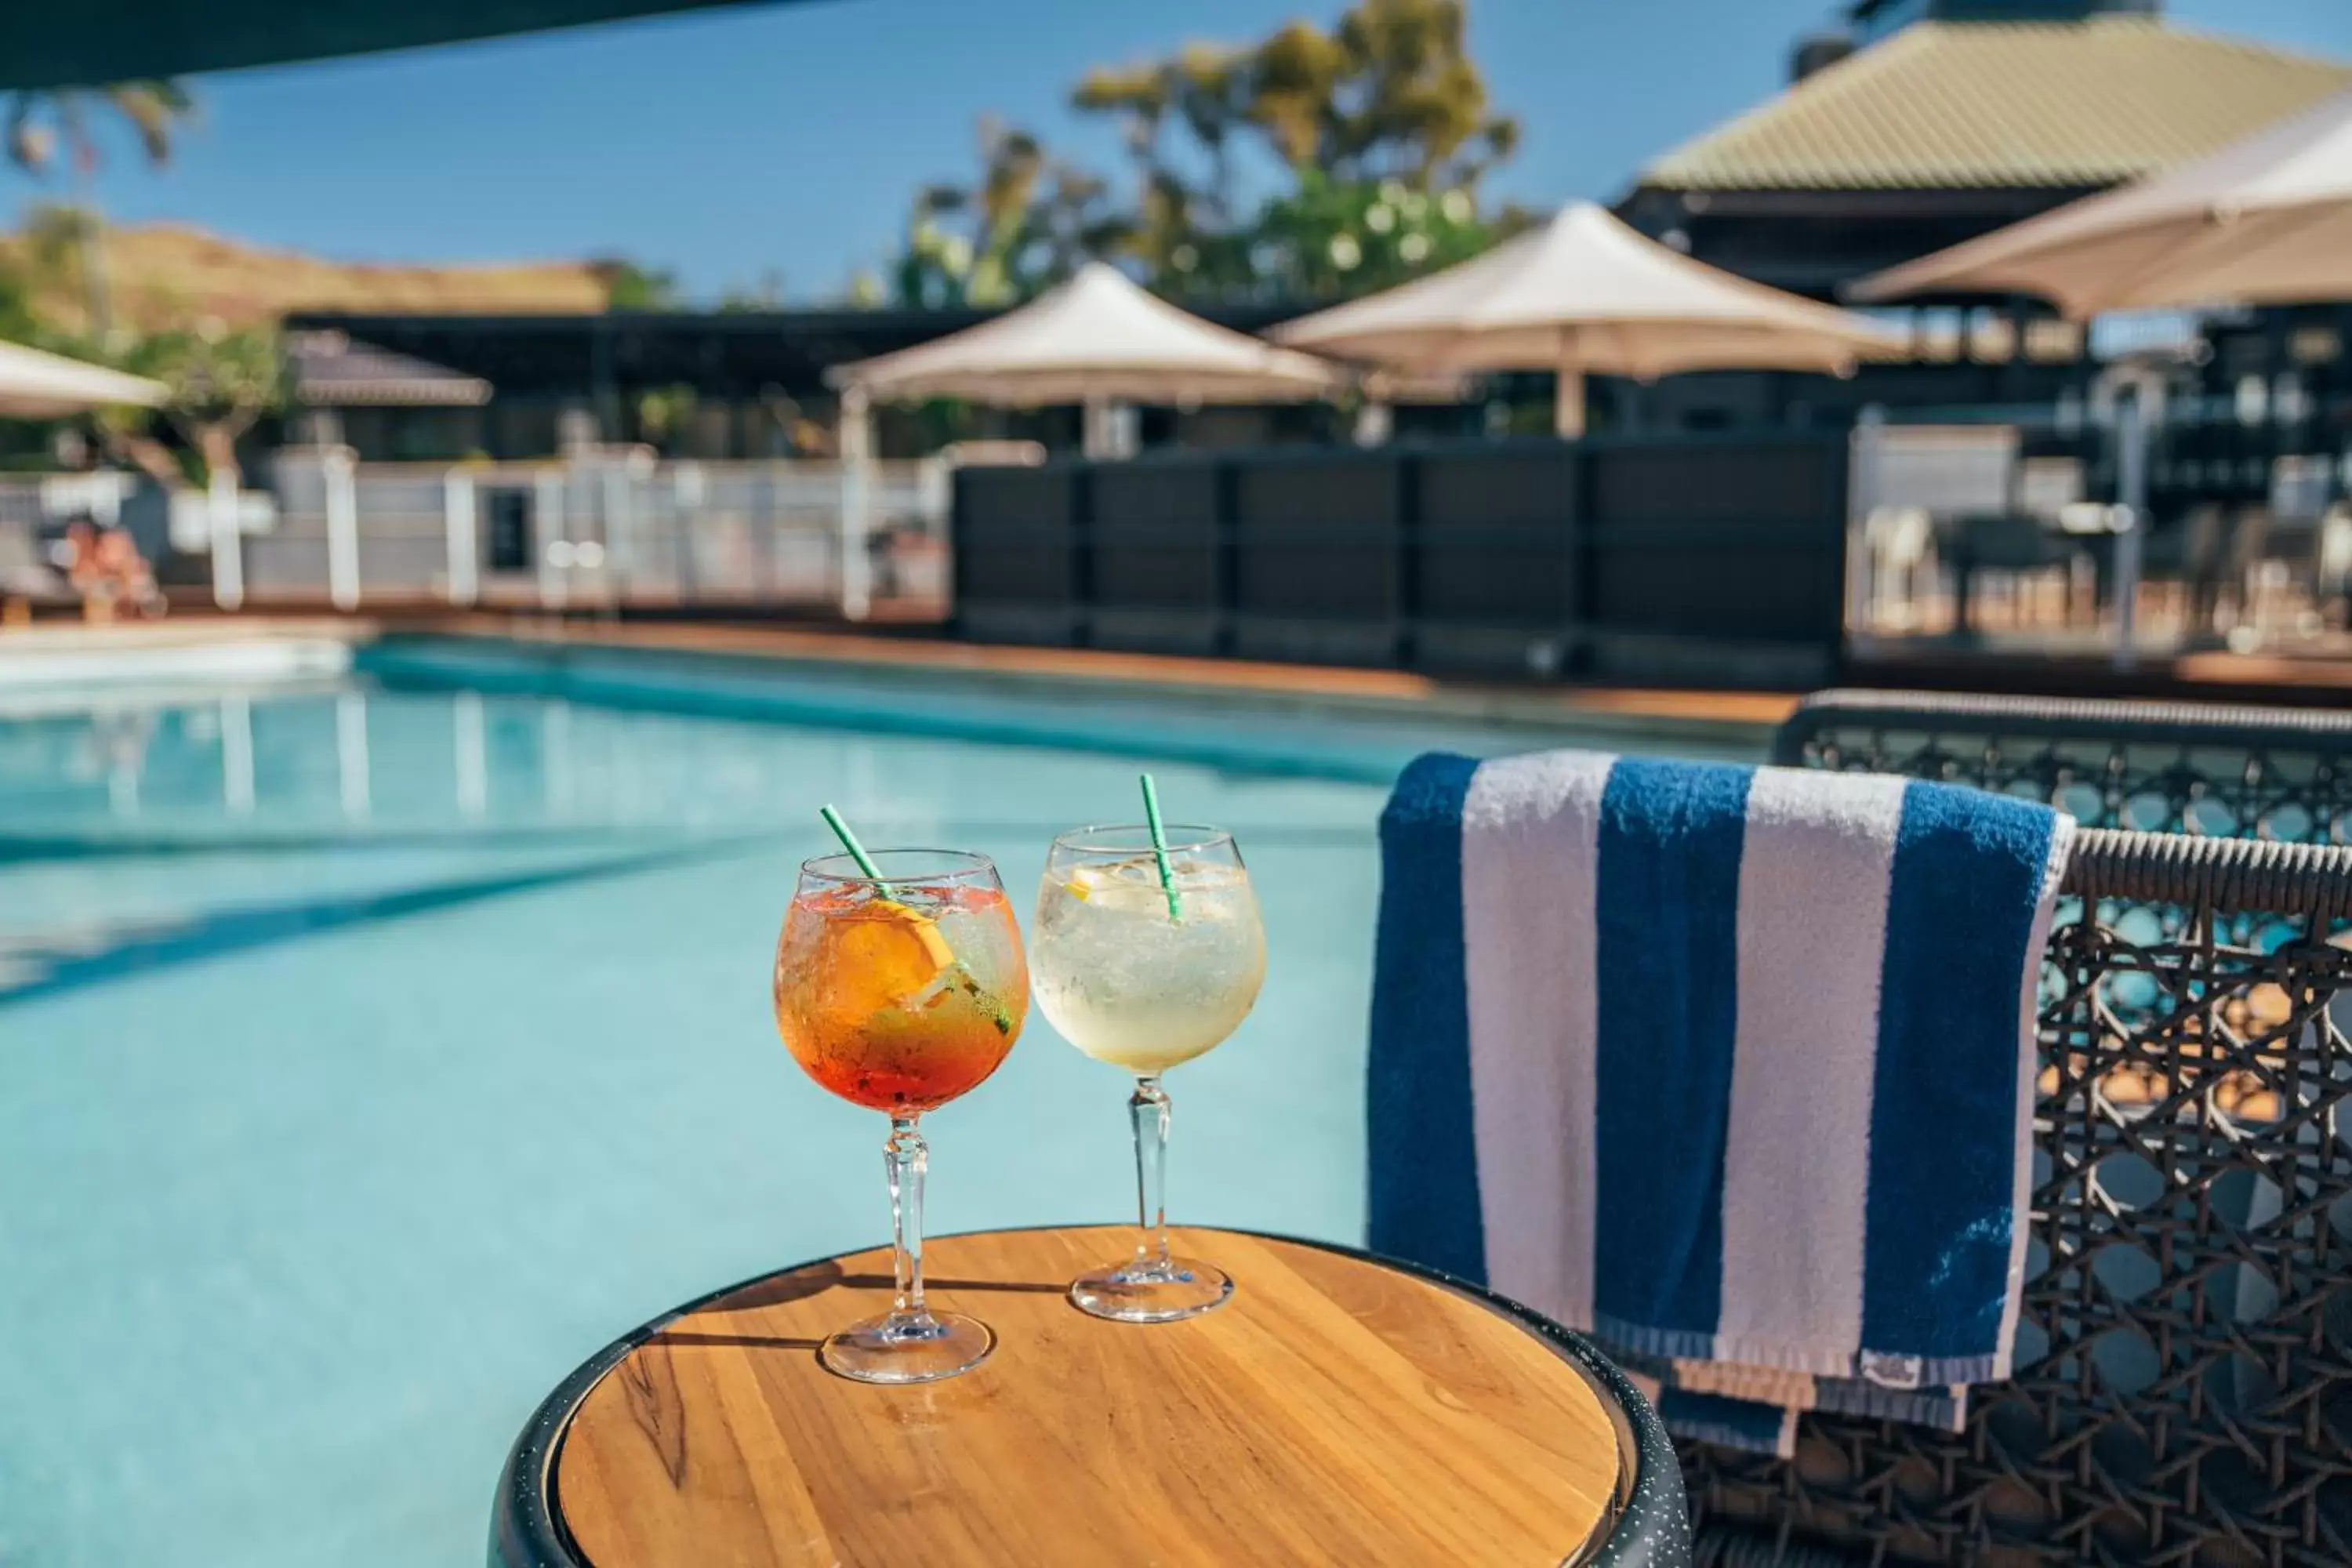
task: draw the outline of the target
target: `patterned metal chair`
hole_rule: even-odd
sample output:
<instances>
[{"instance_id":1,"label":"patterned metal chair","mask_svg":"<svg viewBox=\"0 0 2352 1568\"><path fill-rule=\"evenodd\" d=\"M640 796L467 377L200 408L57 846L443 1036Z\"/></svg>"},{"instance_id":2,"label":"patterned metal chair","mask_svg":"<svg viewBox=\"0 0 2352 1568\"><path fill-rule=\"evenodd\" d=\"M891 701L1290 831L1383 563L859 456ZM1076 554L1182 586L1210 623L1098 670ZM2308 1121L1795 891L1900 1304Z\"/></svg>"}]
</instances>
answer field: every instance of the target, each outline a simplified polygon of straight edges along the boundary
<instances>
[{"instance_id":1,"label":"patterned metal chair","mask_svg":"<svg viewBox=\"0 0 2352 1568\"><path fill-rule=\"evenodd\" d=\"M2352 867L2346 777L2352 724L2328 716L2127 704L1824 694L1783 727L1775 761L1948 778L2053 798L2088 822L2136 822L2181 830L2084 832L2046 954L2035 1121L2035 1195L2017 1377L1976 1395L1966 1431L1956 1435L1844 1417L1806 1415L1790 1462L1687 1444L1683 1456L1703 1563L1730 1568L1852 1563L2177 1564L2190 1568L2352 1563L2352 1127L2337 1131L2352 1090Z\"/></svg>"},{"instance_id":2,"label":"patterned metal chair","mask_svg":"<svg viewBox=\"0 0 2352 1568\"><path fill-rule=\"evenodd\" d=\"M1770 759L1777 763L1946 779L2053 801L2086 826L2320 844L2352 843L2352 714L2314 710L2094 700L2056 700L1832 689L1808 698L1777 732Z\"/></svg>"}]
</instances>

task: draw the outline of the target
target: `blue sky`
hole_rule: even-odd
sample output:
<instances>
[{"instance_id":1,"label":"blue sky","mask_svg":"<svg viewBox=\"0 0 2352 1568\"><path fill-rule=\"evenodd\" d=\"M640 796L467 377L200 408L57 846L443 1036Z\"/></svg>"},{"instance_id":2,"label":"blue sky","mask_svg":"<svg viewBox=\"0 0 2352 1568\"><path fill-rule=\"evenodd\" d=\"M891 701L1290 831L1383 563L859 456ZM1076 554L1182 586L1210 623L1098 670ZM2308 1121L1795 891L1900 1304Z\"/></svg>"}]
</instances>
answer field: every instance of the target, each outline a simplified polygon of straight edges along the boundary
<instances>
[{"instance_id":1,"label":"blue sky","mask_svg":"<svg viewBox=\"0 0 2352 1568\"><path fill-rule=\"evenodd\" d=\"M1169 7L1130 0L823 0L705 14L371 58L197 78L205 118L170 169L151 174L124 144L101 174L99 197L115 219L182 218L241 238L352 259L453 260L619 254L676 270L698 295L776 270L796 301L835 295L855 268L889 255L916 184L970 173L976 117L992 110L1098 167L1118 163L1111 133L1065 110L1066 90L1088 65L1154 55L1190 39L1246 41L1297 14L1330 21L1343 0L1192 0ZM1766 97L1780 84L1790 41L1831 15L1823 0L1471 0L1472 41L1498 106L1523 118L1525 148L1495 189L1536 205L1615 195L1643 159ZM2175 23L2352 58L2352 5L2346 0L2173 0ZM16 201L39 192L9 171Z\"/></svg>"}]
</instances>

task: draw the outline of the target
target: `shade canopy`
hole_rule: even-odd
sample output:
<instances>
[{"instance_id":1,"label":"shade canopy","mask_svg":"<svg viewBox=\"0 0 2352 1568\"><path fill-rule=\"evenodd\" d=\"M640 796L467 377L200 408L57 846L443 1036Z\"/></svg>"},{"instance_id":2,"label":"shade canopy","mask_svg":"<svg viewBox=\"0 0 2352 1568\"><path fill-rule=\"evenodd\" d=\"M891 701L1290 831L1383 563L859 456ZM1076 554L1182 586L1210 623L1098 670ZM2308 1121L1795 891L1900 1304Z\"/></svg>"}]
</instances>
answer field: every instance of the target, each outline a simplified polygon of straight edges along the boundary
<instances>
[{"instance_id":1,"label":"shade canopy","mask_svg":"<svg viewBox=\"0 0 2352 1568\"><path fill-rule=\"evenodd\" d=\"M156 406L165 400L169 390L160 383L67 357L16 344L0 342L0 417L45 418L110 405Z\"/></svg>"},{"instance_id":2,"label":"shade canopy","mask_svg":"<svg viewBox=\"0 0 2352 1568\"><path fill-rule=\"evenodd\" d=\"M744 0L75 0L66 3L0 6L0 89L77 86L352 55L567 26L634 16L748 3Z\"/></svg>"},{"instance_id":3,"label":"shade canopy","mask_svg":"<svg viewBox=\"0 0 2352 1568\"><path fill-rule=\"evenodd\" d=\"M1157 404L1301 401L1328 395L1341 384L1333 366L1200 320L1150 294L1111 266L1097 261L1030 303L981 325L908 349L834 368L827 379L877 401L947 396L1014 406L1108 402Z\"/></svg>"},{"instance_id":4,"label":"shade canopy","mask_svg":"<svg viewBox=\"0 0 2352 1568\"><path fill-rule=\"evenodd\" d=\"M2312 302L2352 298L2352 92L2343 93L2220 153L1867 278L1850 290L1859 300L1884 300L1928 291L2034 293L2078 319L2114 310L2174 308L2206 304Z\"/></svg>"},{"instance_id":5,"label":"shade canopy","mask_svg":"<svg viewBox=\"0 0 2352 1568\"><path fill-rule=\"evenodd\" d=\"M1738 278L1681 255L1640 235L1593 203L1579 202L1562 209L1550 222L1473 259L1400 288L1285 323L1271 334L1285 343L1417 374L1547 369L1649 377L1693 369L1752 367L1844 370L1860 358L1900 355L1905 345L1864 318Z\"/></svg>"}]
</instances>

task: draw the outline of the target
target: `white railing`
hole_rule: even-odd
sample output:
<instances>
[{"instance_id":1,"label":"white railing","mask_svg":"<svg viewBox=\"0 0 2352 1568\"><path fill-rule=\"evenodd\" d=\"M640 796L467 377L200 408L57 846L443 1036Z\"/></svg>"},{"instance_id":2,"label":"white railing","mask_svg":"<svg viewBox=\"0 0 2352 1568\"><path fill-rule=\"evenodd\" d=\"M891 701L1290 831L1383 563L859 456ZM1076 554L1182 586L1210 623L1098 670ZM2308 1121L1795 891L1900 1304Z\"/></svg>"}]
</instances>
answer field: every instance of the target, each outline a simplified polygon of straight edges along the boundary
<instances>
[{"instance_id":1,"label":"white railing","mask_svg":"<svg viewBox=\"0 0 2352 1568\"><path fill-rule=\"evenodd\" d=\"M341 608L421 602L555 608L604 605L838 605L862 609L866 584L879 599L944 605L949 466L938 460L866 464L862 504L840 463L799 461L658 461L645 448L590 448L541 463L361 464L345 448L283 448L274 464L278 512L273 528L242 539L242 581L250 603L328 601Z\"/></svg>"}]
</instances>

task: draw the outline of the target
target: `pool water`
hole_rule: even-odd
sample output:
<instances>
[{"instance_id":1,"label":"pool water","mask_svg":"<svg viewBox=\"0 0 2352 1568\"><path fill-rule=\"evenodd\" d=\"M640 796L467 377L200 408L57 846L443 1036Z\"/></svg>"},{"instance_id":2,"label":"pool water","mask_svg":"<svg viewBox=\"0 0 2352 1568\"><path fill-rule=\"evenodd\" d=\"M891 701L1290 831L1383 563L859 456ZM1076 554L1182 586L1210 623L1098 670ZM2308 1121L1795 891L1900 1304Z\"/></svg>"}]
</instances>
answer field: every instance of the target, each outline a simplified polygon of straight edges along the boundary
<instances>
[{"instance_id":1,"label":"pool water","mask_svg":"<svg viewBox=\"0 0 2352 1568\"><path fill-rule=\"evenodd\" d=\"M521 692L381 688L361 679L338 685L62 699L0 719L0 1563L57 1568L123 1563L372 1566L479 1562L493 1484L508 1447L539 1398L600 1344L672 1304L741 1277L883 1237L882 1120L820 1092L777 1045L765 989L772 948L797 860L828 847L814 808L835 801L872 845L950 845L991 854L1024 916L1055 830L1136 812L1136 755L589 705ZM1170 814L1234 829L1265 910L1270 968L1255 1013L1225 1046L1175 1072L1171 1201L1177 1217L1353 1241L1362 1227L1360 1094L1381 785L1361 743L1318 777L1314 726L1290 723L1288 764L1149 760ZM931 1229L1128 1217L1131 1191L1122 1074L1077 1055L1036 1015L998 1076L932 1117Z\"/></svg>"}]
</instances>

